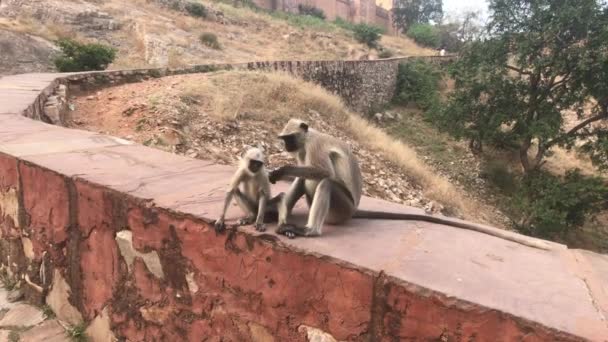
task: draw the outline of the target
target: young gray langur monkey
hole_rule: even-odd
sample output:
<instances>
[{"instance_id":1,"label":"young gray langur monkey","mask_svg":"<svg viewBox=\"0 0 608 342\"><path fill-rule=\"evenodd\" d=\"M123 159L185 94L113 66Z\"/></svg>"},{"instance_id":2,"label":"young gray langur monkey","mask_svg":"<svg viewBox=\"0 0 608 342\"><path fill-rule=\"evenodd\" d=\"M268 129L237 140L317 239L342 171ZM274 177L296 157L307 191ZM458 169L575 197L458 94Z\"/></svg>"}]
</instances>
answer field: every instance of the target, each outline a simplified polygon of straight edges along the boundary
<instances>
[{"instance_id":1,"label":"young gray langur monkey","mask_svg":"<svg viewBox=\"0 0 608 342\"><path fill-rule=\"evenodd\" d=\"M271 190L267 172L264 166L264 154L261 148L250 148L241 155L238 168L230 182L225 198L221 216L215 223L215 228L219 233L225 229L225 215L233 197L239 206L246 214L245 218L239 220L238 225L244 225L254 223L255 230L262 232L265 231L264 221L266 216L271 215L276 216L277 211L276 206L282 195L282 194L271 199Z\"/></svg>"},{"instance_id":2,"label":"young gray langur monkey","mask_svg":"<svg viewBox=\"0 0 608 342\"><path fill-rule=\"evenodd\" d=\"M278 208L278 224L277 233L285 235L290 238L297 236L321 236L323 223L338 224L343 223L352 218L360 218L402 220L417 220L446 225L479 232L535 248L550 250L550 246L539 241L529 240L510 233L492 229L478 225L444 219L436 216L366 211L357 209L362 195L362 176L358 162L346 143L332 136L317 131L309 127L305 121L291 118L278 137L283 140L285 148L297 161L297 166L283 166L269 173L269 181L273 183L288 176L296 177L286 194L280 200ZM290 224L287 220L296 202L305 195L310 209L306 226L302 227Z\"/></svg>"}]
</instances>

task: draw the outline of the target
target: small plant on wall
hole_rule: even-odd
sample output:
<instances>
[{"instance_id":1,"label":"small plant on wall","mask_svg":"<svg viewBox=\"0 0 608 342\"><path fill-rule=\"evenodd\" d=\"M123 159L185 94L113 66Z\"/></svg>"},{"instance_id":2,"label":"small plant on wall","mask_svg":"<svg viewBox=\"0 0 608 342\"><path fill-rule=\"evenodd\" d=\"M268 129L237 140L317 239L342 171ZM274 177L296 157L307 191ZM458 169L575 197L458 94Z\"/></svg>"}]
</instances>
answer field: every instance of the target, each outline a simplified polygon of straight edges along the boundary
<instances>
[{"instance_id":1,"label":"small plant on wall","mask_svg":"<svg viewBox=\"0 0 608 342\"><path fill-rule=\"evenodd\" d=\"M319 18L320 19L325 20L326 18L324 11L316 7L309 5L301 4L299 5L298 6L298 10L299 14L303 15L307 15Z\"/></svg>"}]
</instances>

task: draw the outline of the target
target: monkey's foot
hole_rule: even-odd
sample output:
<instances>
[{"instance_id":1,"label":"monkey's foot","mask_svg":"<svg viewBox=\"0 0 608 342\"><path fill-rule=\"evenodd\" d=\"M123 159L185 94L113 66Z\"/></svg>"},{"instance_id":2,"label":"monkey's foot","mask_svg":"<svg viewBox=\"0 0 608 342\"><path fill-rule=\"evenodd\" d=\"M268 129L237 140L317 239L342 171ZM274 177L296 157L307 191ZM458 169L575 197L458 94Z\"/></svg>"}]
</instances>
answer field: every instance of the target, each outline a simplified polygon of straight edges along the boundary
<instances>
[{"instance_id":1,"label":"monkey's foot","mask_svg":"<svg viewBox=\"0 0 608 342\"><path fill-rule=\"evenodd\" d=\"M221 233L226 229L225 224L223 220L216 220L214 224L215 229L216 233Z\"/></svg>"},{"instance_id":2,"label":"monkey's foot","mask_svg":"<svg viewBox=\"0 0 608 342\"><path fill-rule=\"evenodd\" d=\"M254 226L256 230L256 231L260 232L264 232L266 231L266 227L265 224L261 223L255 223Z\"/></svg>"},{"instance_id":3,"label":"monkey's foot","mask_svg":"<svg viewBox=\"0 0 608 342\"><path fill-rule=\"evenodd\" d=\"M256 221L254 217L244 217L246 218L239 219L238 222L239 225L249 225Z\"/></svg>"},{"instance_id":4,"label":"monkey's foot","mask_svg":"<svg viewBox=\"0 0 608 342\"><path fill-rule=\"evenodd\" d=\"M276 233L284 235L289 238L293 239L297 236L310 236L310 230L306 227L299 227L295 225L289 224L282 224L277 228Z\"/></svg>"}]
</instances>

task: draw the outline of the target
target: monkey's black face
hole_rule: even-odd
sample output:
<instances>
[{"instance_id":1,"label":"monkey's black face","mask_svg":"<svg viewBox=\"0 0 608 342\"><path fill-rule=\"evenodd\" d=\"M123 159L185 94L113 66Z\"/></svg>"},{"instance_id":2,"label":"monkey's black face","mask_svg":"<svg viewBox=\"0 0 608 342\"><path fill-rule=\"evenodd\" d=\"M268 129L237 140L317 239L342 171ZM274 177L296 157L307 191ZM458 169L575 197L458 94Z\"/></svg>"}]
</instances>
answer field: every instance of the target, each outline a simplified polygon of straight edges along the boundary
<instances>
[{"instance_id":1,"label":"monkey's black face","mask_svg":"<svg viewBox=\"0 0 608 342\"><path fill-rule=\"evenodd\" d=\"M262 168L263 164L263 162L255 160L250 160L249 163L248 167L249 169L252 173L256 173Z\"/></svg>"},{"instance_id":2,"label":"monkey's black face","mask_svg":"<svg viewBox=\"0 0 608 342\"><path fill-rule=\"evenodd\" d=\"M283 139L284 144L287 152L293 152L297 151L299 149L297 135L293 134L291 135L282 136L279 138Z\"/></svg>"}]
</instances>

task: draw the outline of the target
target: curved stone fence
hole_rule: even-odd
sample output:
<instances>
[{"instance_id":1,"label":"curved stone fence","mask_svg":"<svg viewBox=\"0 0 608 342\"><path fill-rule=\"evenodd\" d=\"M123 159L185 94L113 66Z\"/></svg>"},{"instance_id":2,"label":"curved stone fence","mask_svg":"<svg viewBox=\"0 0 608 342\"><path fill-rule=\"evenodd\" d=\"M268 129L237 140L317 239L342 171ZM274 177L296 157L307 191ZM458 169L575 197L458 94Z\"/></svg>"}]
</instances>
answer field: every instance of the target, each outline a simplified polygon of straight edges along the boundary
<instances>
[{"instance_id":1,"label":"curved stone fence","mask_svg":"<svg viewBox=\"0 0 608 342\"><path fill-rule=\"evenodd\" d=\"M5 277L17 280L30 302L49 305L60 319L72 324L85 323L92 341L305 341L314 335L328 334L341 341L605 341L608 336L608 257L545 241L551 250L539 250L475 232L415 221L354 220L342 227L326 226L322 238L288 240L269 232L261 235L249 227L230 228L226 234L216 234L211 223L220 212L225 188L234 169L160 151L106 135L63 128L29 118L49 120L44 111L50 97L59 95L67 89L135 81L184 71L147 70L68 74L28 74L0 78L0 264ZM365 209L425 214L419 210L365 197L361 205ZM244 64L243 68L293 68L299 64ZM296 208L296 220L305 218L306 208L301 202ZM231 223L242 214L232 206L227 217ZM282 183L274 191L284 190L287 185ZM199 73L210 70L188 69Z\"/></svg>"},{"instance_id":2,"label":"curved stone fence","mask_svg":"<svg viewBox=\"0 0 608 342\"><path fill-rule=\"evenodd\" d=\"M197 73L204 73L222 70L254 70L284 72L292 75L318 84L341 97L350 108L362 112L368 112L381 106L391 101L395 91L398 64L411 59L422 59L432 63L443 64L452 62L455 57L451 56L424 56L420 57L404 57L376 60L330 61L283 61L198 65L182 68L161 68L94 72L69 74L54 82L26 116L56 124L60 122L67 111L66 90L89 90L101 87L141 81L166 76ZM49 104L46 103L46 97L62 93ZM47 116L42 109L45 105L49 105ZM59 92L59 85L70 86Z\"/></svg>"}]
</instances>

